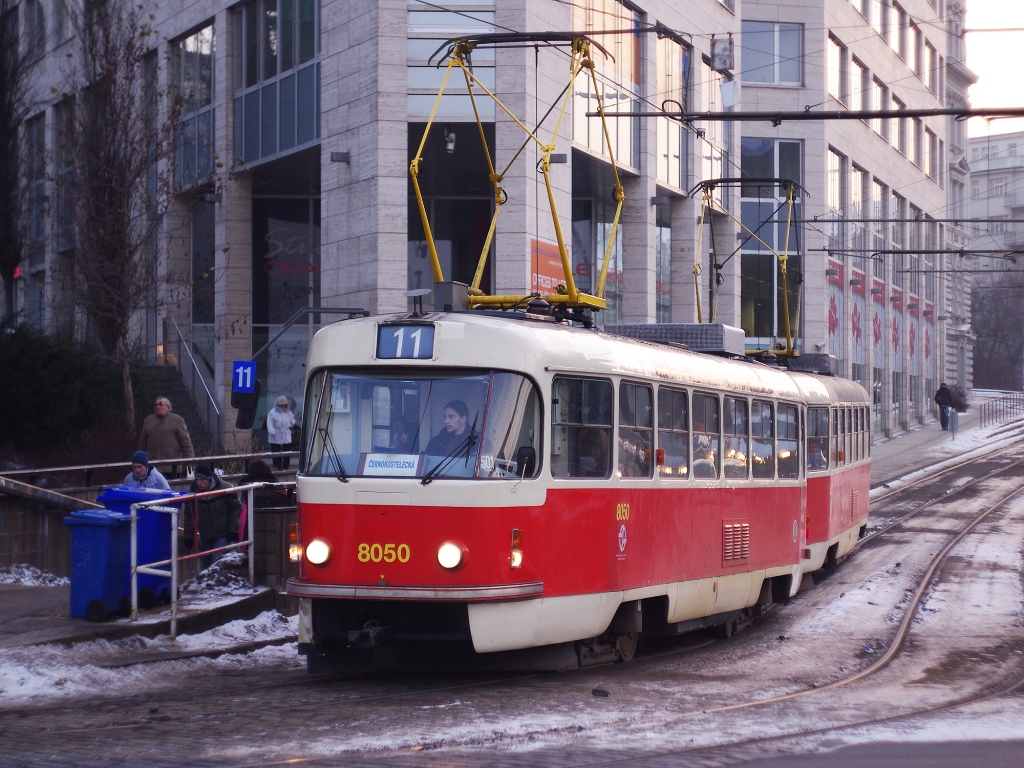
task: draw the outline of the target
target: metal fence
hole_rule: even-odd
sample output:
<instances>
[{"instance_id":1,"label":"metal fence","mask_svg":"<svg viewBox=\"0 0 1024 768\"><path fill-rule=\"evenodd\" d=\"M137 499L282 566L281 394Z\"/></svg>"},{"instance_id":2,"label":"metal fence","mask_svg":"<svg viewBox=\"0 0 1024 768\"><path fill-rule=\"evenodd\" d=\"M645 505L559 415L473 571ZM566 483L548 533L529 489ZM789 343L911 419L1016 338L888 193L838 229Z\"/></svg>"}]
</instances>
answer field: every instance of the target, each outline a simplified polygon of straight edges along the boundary
<instances>
[{"instance_id":1,"label":"metal fence","mask_svg":"<svg viewBox=\"0 0 1024 768\"><path fill-rule=\"evenodd\" d=\"M170 578L170 637L175 639L177 630L179 573L181 565L186 563L195 564L199 559L234 550L244 550L247 555L249 583L255 587L257 582L256 553L255 497L258 490L283 490L289 492L294 488L294 482L281 483L255 483L229 488L191 494L174 498L174 506L165 506L167 499L131 504L131 548L130 552L131 576L131 620L138 620L139 599L138 576L142 574ZM179 515L188 513L182 505L200 498L211 498L239 492L245 493L247 499L244 539L214 549L182 554L179 550ZM169 515L169 533L171 544L170 559L139 564L137 513L141 509L147 509Z\"/></svg>"},{"instance_id":2,"label":"metal fence","mask_svg":"<svg viewBox=\"0 0 1024 768\"><path fill-rule=\"evenodd\" d=\"M1009 418L1024 414L1024 392L1009 394L981 404L979 410L980 426L983 428Z\"/></svg>"}]
</instances>

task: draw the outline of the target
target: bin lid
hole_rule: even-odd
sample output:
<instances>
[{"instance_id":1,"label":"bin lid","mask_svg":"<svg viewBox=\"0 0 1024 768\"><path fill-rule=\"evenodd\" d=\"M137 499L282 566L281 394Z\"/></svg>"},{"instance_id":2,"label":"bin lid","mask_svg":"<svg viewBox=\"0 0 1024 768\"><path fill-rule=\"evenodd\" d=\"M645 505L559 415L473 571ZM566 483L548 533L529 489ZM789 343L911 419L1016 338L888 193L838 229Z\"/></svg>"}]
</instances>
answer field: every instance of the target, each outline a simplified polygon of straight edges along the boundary
<instances>
[{"instance_id":1,"label":"bin lid","mask_svg":"<svg viewBox=\"0 0 1024 768\"><path fill-rule=\"evenodd\" d=\"M104 526L114 527L131 523L131 515L104 509L87 509L73 511L63 519L64 524L71 526L77 525Z\"/></svg>"},{"instance_id":2,"label":"bin lid","mask_svg":"<svg viewBox=\"0 0 1024 768\"><path fill-rule=\"evenodd\" d=\"M188 494L188 491L172 491L127 485L106 487L97 497L97 503L104 503L113 501L133 503L171 498Z\"/></svg>"}]
</instances>

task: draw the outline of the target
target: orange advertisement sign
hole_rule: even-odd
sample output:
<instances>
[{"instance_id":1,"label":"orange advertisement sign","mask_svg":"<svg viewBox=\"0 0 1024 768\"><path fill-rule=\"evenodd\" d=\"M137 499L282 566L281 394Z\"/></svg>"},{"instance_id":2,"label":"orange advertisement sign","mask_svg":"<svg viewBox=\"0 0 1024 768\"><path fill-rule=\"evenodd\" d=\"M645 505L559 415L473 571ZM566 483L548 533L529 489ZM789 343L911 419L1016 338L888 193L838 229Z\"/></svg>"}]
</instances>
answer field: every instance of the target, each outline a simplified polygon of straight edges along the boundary
<instances>
[{"instance_id":1,"label":"orange advertisement sign","mask_svg":"<svg viewBox=\"0 0 1024 768\"><path fill-rule=\"evenodd\" d=\"M531 239L531 292L554 293L556 286L565 282L562 264L557 245L533 239Z\"/></svg>"}]
</instances>

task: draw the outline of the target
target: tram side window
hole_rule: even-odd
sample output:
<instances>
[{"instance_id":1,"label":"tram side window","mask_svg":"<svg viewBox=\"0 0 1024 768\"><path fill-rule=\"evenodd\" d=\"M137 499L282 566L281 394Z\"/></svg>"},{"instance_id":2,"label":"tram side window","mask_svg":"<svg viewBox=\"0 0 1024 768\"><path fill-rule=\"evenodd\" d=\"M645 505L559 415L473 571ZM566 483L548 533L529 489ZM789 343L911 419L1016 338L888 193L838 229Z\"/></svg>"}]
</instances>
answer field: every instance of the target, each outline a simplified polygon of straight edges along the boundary
<instances>
[{"instance_id":1,"label":"tram side window","mask_svg":"<svg viewBox=\"0 0 1024 768\"><path fill-rule=\"evenodd\" d=\"M746 400L729 397L725 397L723 403L724 458L723 465L725 477L737 479L747 479L749 467L748 404Z\"/></svg>"},{"instance_id":2,"label":"tram side window","mask_svg":"<svg viewBox=\"0 0 1024 768\"><path fill-rule=\"evenodd\" d=\"M553 386L551 468L553 477L567 477L606 478L610 476L610 455L612 424L613 387L611 381L571 377L560 377L555 379Z\"/></svg>"},{"instance_id":3,"label":"tram side window","mask_svg":"<svg viewBox=\"0 0 1024 768\"><path fill-rule=\"evenodd\" d=\"M842 409L837 408L833 412L833 423L832 436L833 450L831 456L831 462L832 466L837 467L841 466L845 463L842 445L843 436L842 419Z\"/></svg>"},{"instance_id":4,"label":"tram side window","mask_svg":"<svg viewBox=\"0 0 1024 768\"><path fill-rule=\"evenodd\" d=\"M870 458L871 452L871 422L869 410L865 407L862 407L865 429L865 433L864 437L865 443L864 459Z\"/></svg>"},{"instance_id":5,"label":"tram side window","mask_svg":"<svg viewBox=\"0 0 1024 768\"><path fill-rule=\"evenodd\" d=\"M697 479L714 479L719 476L720 458L720 429L719 398L715 396L695 393L692 397L692 410L693 458L692 465L693 477Z\"/></svg>"},{"instance_id":6,"label":"tram side window","mask_svg":"<svg viewBox=\"0 0 1024 768\"><path fill-rule=\"evenodd\" d=\"M808 433L807 446L808 470L812 472L828 470L829 445L829 427L828 408L809 408L808 413Z\"/></svg>"},{"instance_id":7,"label":"tram side window","mask_svg":"<svg viewBox=\"0 0 1024 768\"><path fill-rule=\"evenodd\" d=\"M863 416L861 408L854 408L852 412L855 420L854 451L854 457L857 462L863 459Z\"/></svg>"},{"instance_id":8,"label":"tram side window","mask_svg":"<svg viewBox=\"0 0 1024 768\"><path fill-rule=\"evenodd\" d=\"M860 416L858 408L853 408L849 410L851 423L851 441L850 450L851 462L857 462L860 458Z\"/></svg>"},{"instance_id":9,"label":"tram side window","mask_svg":"<svg viewBox=\"0 0 1024 768\"><path fill-rule=\"evenodd\" d=\"M686 479L689 474L689 418L687 392L662 386L658 391L658 446L664 454L664 461L658 468L659 475L674 479Z\"/></svg>"},{"instance_id":10,"label":"tram side window","mask_svg":"<svg viewBox=\"0 0 1024 768\"><path fill-rule=\"evenodd\" d=\"M853 408L845 408L845 414L846 436L845 440L846 458L847 463L852 463L855 459L853 449L854 437Z\"/></svg>"},{"instance_id":11,"label":"tram side window","mask_svg":"<svg viewBox=\"0 0 1024 768\"><path fill-rule=\"evenodd\" d=\"M780 478L799 478L800 463L800 444L799 411L795 406L779 404L778 409L778 472Z\"/></svg>"},{"instance_id":12,"label":"tram side window","mask_svg":"<svg viewBox=\"0 0 1024 768\"><path fill-rule=\"evenodd\" d=\"M752 466L754 478L763 479L773 479L775 472L775 422L773 405L768 402L754 400L752 408L751 428L753 440Z\"/></svg>"},{"instance_id":13,"label":"tram side window","mask_svg":"<svg viewBox=\"0 0 1024 768\"><path fill-rule=\"evenodd\" d=\"M653 461L653 390L649 387L624 382L620 385L618 453L618 470L621 477L650 477Z\"/></svg>"}]
</instances>

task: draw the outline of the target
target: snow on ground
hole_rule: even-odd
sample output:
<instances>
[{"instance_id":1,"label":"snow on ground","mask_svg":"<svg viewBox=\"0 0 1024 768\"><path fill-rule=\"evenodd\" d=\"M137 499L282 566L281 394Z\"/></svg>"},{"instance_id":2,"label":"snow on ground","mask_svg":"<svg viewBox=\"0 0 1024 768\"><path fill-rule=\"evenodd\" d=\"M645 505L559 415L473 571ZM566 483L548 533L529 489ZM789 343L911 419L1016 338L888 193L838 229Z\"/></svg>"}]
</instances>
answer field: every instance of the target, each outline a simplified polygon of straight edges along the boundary
<instances>
[{"instance_id":1,"label":"snow on ground","mask_svg":"<svg viewBox=\"0 0 1024 768\"><path fill-rule=\"evenodd\" d=\"M22 564L17 564L0 568L0 584L12 584L28 586L67 586L71 583L67 577L60 577L44 572L33 566Z\"/></svg>"},{"instance_id":2,"label":"snow on ground","mask_svg":"<svg viewBox=\"0 0 1024 768\"><path fill-rule=\"evenodd\" d=\"M288 668L302 669L304 665L293 640L297 633L297 617L287 617L276 611L267 611L248 621L233 621L196 635L181 634L174 639L164 635L149 639L137 635L116 641L100 640L76 644L70 648L60 644L39 645L6 649L0 661L0 707L43 703L51 700L93 696L98 689L107 691L180 684L181 677L229 667ZM238 564L230 555L181 586L181 607L209 609L255 592L247 580L220 566ZM66 586L69 581L24 565L0 568L0 583L33 586ZM226 653L215 658L197 657L162 661L131 666L118 666L119 661L137 656L225 650L257 642L280 642L245 653ZM169 615L169 609L142 620L165 620Z\"/></svg>"},{"instance_id":3,"label":"snow on ground","mask_svg":"<svg viewBox=\"0 0 1024 768\"><path fill-rule=\"evenodd\" d=\"M259 640L271 641L295 636L297 629L296 617L286 617L275 611L267 611L248 621L234 621L198 635L180 635L173 641L168 635L150 639L137 636L115 641L100 640L77 644L70 648L56 644L7 649L0 664L0 709L5 706L48 703L52 700L94 696L97 690L114 691L146 690L159 687L180 685L182 678L225 668L257 667L262 669L279 668L304 668L294 642L260 648L244 654L228 653L216 658L194 657L121 667L116 665L119 659L142 654L165 652L209 651L229 648Z\"/></svg>"},{"instance_id":4,"label":"snow on ground","mask_svg":"<svg viewBox=\"0 0 1024 768\"><path fill-rule=\"evenodd\" d=\"M904 484L918 479L937 470L992 451L996 449L1013 445L1020 442L1020 436L1017 430L1022 424L1020 419L996 423L985 428L973 428L966 431L956 433L955 437L939 440L929 445L928 450L934 460L927 467L872 489L870 493L872 498ZM873 452L889 441L874 444L872 448ZM901 435L890 439L899 441Z\"/></svg>"}]
</instances>

